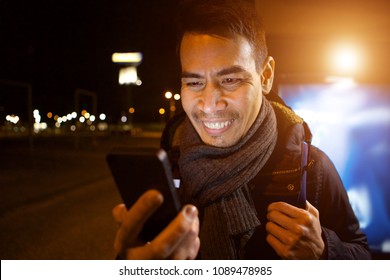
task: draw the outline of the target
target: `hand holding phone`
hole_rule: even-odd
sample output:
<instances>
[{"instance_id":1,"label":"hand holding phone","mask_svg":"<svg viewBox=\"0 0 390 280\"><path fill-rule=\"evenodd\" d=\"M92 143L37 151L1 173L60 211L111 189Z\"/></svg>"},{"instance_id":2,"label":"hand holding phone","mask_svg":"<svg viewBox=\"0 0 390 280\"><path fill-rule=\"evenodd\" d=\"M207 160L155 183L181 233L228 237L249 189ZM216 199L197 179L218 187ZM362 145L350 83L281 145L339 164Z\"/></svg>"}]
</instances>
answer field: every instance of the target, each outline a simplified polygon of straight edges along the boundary
<instances>
[{"instance_id":1,"label":"hand holding phone","mask_svg":"<svg viewBox=\"0 0 390 280\"><path fill-rule=\"evenodd\" d=\"M140 148L123 147L119 148L114 148L107 156L107 161L119 191L128 210L141 195L150 189L156 189L163 195L164 201L162 205L149 219L144 226L140 236L145 242L152 240L157 235L175 218L180 209L180 204L173 181L171 169L167 155L164 150L155 148Z\"/></svg>"}]
</instances>

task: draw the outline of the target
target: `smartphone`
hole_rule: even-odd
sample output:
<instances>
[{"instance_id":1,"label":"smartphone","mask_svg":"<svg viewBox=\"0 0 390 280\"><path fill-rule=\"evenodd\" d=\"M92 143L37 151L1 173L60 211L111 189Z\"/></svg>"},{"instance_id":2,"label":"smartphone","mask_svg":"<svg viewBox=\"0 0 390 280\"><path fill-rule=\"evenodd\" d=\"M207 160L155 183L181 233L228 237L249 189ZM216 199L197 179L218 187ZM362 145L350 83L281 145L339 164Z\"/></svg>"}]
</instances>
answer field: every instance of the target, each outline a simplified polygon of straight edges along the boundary
<instances>
[{"instance_id":1,"label":"smartphone","mask_svg":"<svg viewBox=\"0 0 390 280\"><path fill-rule=\"evenodd\" d=\"M164 202L149 219L144 226L140 236L145 242L152 240L157 235L175 218L180 209L180 203L173 179L172 172L167 154L163 149L144 147L118 147L113 149L107 154L106 159L122 199L128 209L130 208L143 193L150 189L155 189L161 192L164 197Z\"/></svg>"}]
</instances>

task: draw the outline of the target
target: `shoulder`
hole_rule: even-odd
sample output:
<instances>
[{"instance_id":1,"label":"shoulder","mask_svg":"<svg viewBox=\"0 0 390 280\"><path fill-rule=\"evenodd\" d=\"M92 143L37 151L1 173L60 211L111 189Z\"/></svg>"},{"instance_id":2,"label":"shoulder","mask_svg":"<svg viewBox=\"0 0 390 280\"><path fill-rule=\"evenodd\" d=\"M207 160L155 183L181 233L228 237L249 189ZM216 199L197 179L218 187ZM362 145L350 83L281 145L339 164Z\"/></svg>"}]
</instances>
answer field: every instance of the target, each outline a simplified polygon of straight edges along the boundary
<instances>
[{"instance_id":1,"label":"shoulder","mask_svg":"<svg viewBox=\"0 0 390 280\"><path fill-rule=\"evenodd\" d=\"M181 177L178 163L180 155L180 136L182 127L186 116L184 112L176 115L173 118L169 120L164 129L160 141L160 147L166 151L168 155L170 162L172 170L173 175L175 179L179 179Z\"/></svg>"},{"instance_id":2,"label":"shoulder","mask_svg":"<svg viewBox=\"0 0 390 280\"><path fill-rule=\"evenodd\" d=\"M330 204L331 205L336 208L335 206L348 205L349 203L348 197L341 178L334 164L326 153L314 146L312 146L310 150L310 158L307 177L308 193L308 197L310 197L314 205L323 212L328 212Z\"/></svg>"},{"instance_id":3,"label":"shoulder","mask_svg":"<svg viewBox=\"0 0 390 280\"><path fill-rule=\"evenodd\" d=\"M180 131L183 123L186 117L186 113L182 112L176 115L168 121L162 133L161 139L160 142L160 147L168 152L175 146L179 146L180 142Z\"/></svg>"},{"instance_id":4,"label":"shoulder","mask_svg":"<svg viewBox=\"0 0 390 280\"><path fill-rule=\"evenodd\" d=\"M310 149L309 167L308 174L312 176L316 176L319 182L325 183L329 181L333 181L333 183L337 183L338 185L342 185L341 179L336 168L334 164L327 154L315 146L311 146Z\"/></svg>"}]
</instances>

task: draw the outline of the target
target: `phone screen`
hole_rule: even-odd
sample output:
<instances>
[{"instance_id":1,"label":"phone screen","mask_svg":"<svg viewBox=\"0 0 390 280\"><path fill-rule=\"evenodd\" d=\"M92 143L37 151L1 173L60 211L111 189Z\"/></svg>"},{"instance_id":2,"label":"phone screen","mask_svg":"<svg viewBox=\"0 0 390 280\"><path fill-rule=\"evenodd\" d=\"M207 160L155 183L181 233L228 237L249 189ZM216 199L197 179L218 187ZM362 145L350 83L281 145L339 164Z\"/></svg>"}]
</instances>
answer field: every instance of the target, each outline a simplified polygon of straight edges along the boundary
<instances>
[{"instance_id":1,"label":"phone screen","mask_svg":"<svg viewBox=\"0 0 390 280\"><path fill-rule=\"evenodd\" d=\"M127 208L130 208L143 193L150 189L155 189L161 192L164 197L164 202L150 218L144 226L140 236L145 242L151 240L163 230L176 216L180 208L180 204L172 176L172 172L166 152L164 150L155 148L139 148L122 147L114 148L107 156L107 161L116 184L122 198Z\"/></svg>"}]
</instances>

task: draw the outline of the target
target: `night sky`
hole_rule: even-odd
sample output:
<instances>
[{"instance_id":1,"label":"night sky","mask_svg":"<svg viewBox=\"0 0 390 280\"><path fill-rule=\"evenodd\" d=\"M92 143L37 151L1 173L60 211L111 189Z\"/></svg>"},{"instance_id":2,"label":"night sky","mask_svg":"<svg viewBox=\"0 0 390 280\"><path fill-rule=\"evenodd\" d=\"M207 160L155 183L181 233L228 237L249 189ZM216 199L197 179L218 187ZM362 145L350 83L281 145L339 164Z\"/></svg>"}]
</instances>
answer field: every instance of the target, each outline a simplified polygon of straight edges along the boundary
<instances>
[{"instance_id":1,"label":"night sky","mask_svg":"<svg viewBox=\"0 0 390 280\"><path fill-rule=\"evenodd\" d=\"M174 22L175 8L175 0L151 0L145 1L123 0L40 0L36 1L22 0L0 0L0 33L1 37L0 68L0 79L33 84L33 107L40 109L43 115L50 111L56 114L66 114L74 110L74 93L77 88L96 92L98 97L98 112L104 112L115 117L133 105L136 109L138 121L151 121L159 119L158 108L169 105L162 95L167 90L179 92L179 62L175 51L176 35ZM143 52L144 60L138 68L138 74L143 82L142 86L119 86L118 81L119 66L111 61L112 52ZM26 98L23 90L2 84L0 88L0 117L6 114L17 113L22 115L26 110ZM91 102L89 98L82 98L81 103L91 110Z\"/></svg>"},{"instance_id":2,"label":"night sky","mask_svg":"<svg viewBox=\"0 0 390 280\"><path fill-rule=\"evenodd\" d=\"M176 53L176 29L174 21L178 0L0 0L0 80L8 80L32 84L33 107L40 110L43 116L49 111L59 115L70 113L75 109L74 94L78 88L98 93L98 113L104 112L112 117L111 121L117 121L122 112L126 112L130 106L136 108L135 121L151 121L162 120L157 110L162 107L168 108L168 101L162 96L165 91L180 92L180 69L178 57ZM364 50L364 67L360 70L359 79L364 82L389 84L390 57L388 51L390 44L388 32L390 23L385 13L389 8L389 2L384 0L362 1L350 8L353 0L326 1L319 5L307 2L306 6L311 7L310 14L305 14L301 2L291 5L291 9L296 6L295 12L291 12L285 1L272 2L259 0L262 6L261 14L265 15L268 46L271 54L277 62L275 86L281 81L277 78L292 74L300 76L323 74L328 64L327 49L340 38L346 39L350 38ZM143 52L144 60L138 68L138 74L143 83L140 87L118 85L119 66L111 61L112 52ZM25 92L19 88L7 86L0 82L0 121L7 114L27 115L27 100ZM85 97L80 101L88 111L92 109L91 99ZM275 13L276 6L280 10ZM268 32L272 27L274 32Z\"/></svg>"}]
</instances>

